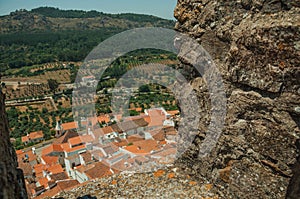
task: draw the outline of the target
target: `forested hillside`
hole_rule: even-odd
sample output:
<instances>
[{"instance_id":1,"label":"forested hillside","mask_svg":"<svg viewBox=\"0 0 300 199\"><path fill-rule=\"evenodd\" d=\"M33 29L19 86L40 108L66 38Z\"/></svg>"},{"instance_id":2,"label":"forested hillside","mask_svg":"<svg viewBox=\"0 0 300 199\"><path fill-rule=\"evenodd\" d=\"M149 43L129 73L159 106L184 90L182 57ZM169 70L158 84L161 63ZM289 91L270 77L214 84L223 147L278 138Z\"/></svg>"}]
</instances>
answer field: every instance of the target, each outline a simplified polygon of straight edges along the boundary
<instances>
[{"instance_id":1,"label":"forested hillside","mask_svg":"<svg viewBox=\"0 0 300 199\"><path fill-rule=\"evenodd\" d=\"M0 17L0 73L10 68L20 68L24 66L29 66L59 61L82 61L87 54L100 42L113 35L128 29L142 27L160 27L171 28L175 25L173 21L159 18L154 16L135 14L107 14L95 11L61 10L56 8L42 7L30 11L24 10L20 10L10 13L10 15Z\"/></svg>"}]
</instances>

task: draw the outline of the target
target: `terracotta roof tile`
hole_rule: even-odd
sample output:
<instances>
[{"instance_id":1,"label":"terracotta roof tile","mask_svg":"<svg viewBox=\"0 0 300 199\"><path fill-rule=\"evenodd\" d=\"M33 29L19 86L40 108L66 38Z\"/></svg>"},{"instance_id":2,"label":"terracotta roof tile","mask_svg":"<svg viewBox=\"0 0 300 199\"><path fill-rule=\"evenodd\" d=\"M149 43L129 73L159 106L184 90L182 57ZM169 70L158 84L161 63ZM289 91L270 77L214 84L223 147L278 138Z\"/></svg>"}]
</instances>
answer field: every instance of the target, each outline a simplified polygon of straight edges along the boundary
<instances>
[{"instance_id":1,"label":"terracotta roof tile","mask_svg":"<svg viewBox=\"0 0 300 199\"><path fill-rule=\"evenodd\" d=\"M119 140L119 142L115 142L114 144L119 147L127 146L129 143L127 140L128 139L121 139L123 140Z\"/></svg>"},{"instance_id":2,"label":"terracotta roof tile","mask_svg":"<svg viewBox=\"0 0 300 199\"><path fill-rule=\"evenodd\" d=\"M112 125L113 130L116 132L122 132L131 130L136 129L140 127L144 127L148 125L148 122L145 121L144 118L138 118L140 119L131 120L115 124Z\"/></svg>"},{"instance_id":3,"label":"terracotta roof tile","mask_svg":"<svg viewBox=\"0 0 300 199\"><path fill-rule=\"evenodd\" d=\"M84 146L86 145L80 145L78 146L66 149L65 151L69 153L72 152L83 149L87 148Z\"/></svg>"},{"instance_id":4,"label":"terracotta roof tile","mask_svg":"<svg viewBox=\"0 0 300 199\"><path fill-rule=\"evenodd\" d=\"M33 161L37 159L36 155L34 154L33 153L30 149L29 151L21 153L17 155L18 161L18 162L23 161L23 158L24 160L27 156L29 162Z\"/></svg>"},{"instance_id":5,"label":"terracotta roof tile","mask_svg":"<svg viewBox=\"0 0 300 199\"><path fill-rule=\"evenodd\" d=\"M173 116L178 114L181 113L177 110L173 110L175 111L167 111L167 113Z\"/></svg>"},{"instance_id":6,"label":"terracotta roof tile","mask_svg":"<svg viewBox=\"0 0 300 199\"><path fill-rule=\"evenodd\" d=\"M27 136L22 136L21 141L22 139L22 143L28 142L29 141L29 137Z\"/></svg>"},{"instance_id":7,"label":"terracotta roof tile","mask_svg":"<svg viewBox=\"0 0 300 199\"><path fill-rule=\"evenodd\" d=\"M48 197L52 197L56 195L60 192L63 191L67 191L76 187L80 184L79 183L77 180L63 180L65 181L61 181L57 182L56 186L53 188L49 190L48 190L40 195L34 198L37 199L42 199Z\"/></svg>"},{"instance_id":8,"label":"terracotta roof tile","mask_svg":"<svg viewBox=\"0 0 300 199\"><path fill-rule=\"evenodd\" d=\"M31 170L33 170L31 165L30 164L30 163L25 162L27 163L20 162L19 164L19 168L23 170L24 176L28 176L29 174L29 176L33 174L33 171Z\"/></svg>"},{"instance_id":9,"label":"terracotta roof tile","mask_svg":"<svg viewBox=\"0 0 300 199\"><path fill-rule=\"evenodd\" d=\"M149 154L149 152L147 152L139 147L134 145L130 145L132 146L128 146L124 148L126 150L132 153L136 154L145 155Z\"/></svg>"},{"instance_id":10,"label":"terracotta roof tile","mask_svg":"<svg viewBox=\"0 0 300 199\"><path fill-rule=\"evenodd\" d=\"M140 147L141 149L149 153L152 151L158 150L159 149L158 146L159 146L156 140L141 140L143 141L139 141L133 142L133 145Z\"/></svg>"},{"instance_id":11,"label":"terracotta roof tile","mask_svg":"<svg viewBox=\"0 0 300 199\"><path fill-rule=\"evenodd\" d=\"M75 137L79 136L78 135L78 134L77 132L72 130L68 130L62 137L56 139L53 143L54 144L60 144L67 143L68 141L68 139Z\"/></svg>"},{"instance_id":12,"label":"terracotta roof tile","mask_svg":"<svg viewBox=\"0 0 300 199\"><path fill-rule=\"evenodd\" d=\"M107 115L102 115L97 117L98 122L102 123L103 122L107 123L110 122L110 117Z\"/></svg>"},{"instance_id":13,"label":"terracotta roof tile","mask_svg":"<svg viewBox=\"0 0 300 199\"><path fill-rule=\"evenodd\" d=\"M158 141L164 141L165 139L165 133L163 131L159 130L155 130L150 132L153 138L154 139Z\"/></svg>"},{"instance_id":14,"label":"terracotta roof tile","mask_svg":"<svg viewBox=\"0 0 300 199\"><path fill-rule=\"evenodd\" d=\"M80 136L80 140L81 139L83 143L91 143L95 140L94 139L91 135L82 135L84 136Z\"/></svg>"},{"instance_id":15,"label":"terracotta roof tile","mask_svg":"<svg viewBox=\"0 0 300 199\"><path fill-rule=\"evenodd\" d=\"M45 177L38 180L38 181L41 187L42 186L45 188L49 187L48 186L48 179Z\"/></svg>"},{"instance_id":16,"label":"terracotta roof tile","mask_svg":"<svg viewBox=\"0 0 300 199\"><path fill-rule=\"evenodd\" d=\"M50 166L54 164L57 164L59 159L58 157L54 156L42 156L41 158L45 163L46 165Z\"/></svg>"},{"instance_id":17,"label":"terracotta roof tile","mask_svg":"<svg viewBox=\"0 0 300 199\"><path fill-rule=\"evenodd\" d=\"M105 134L109 134L115 131L113 129L111 126L108 126L106 127L101 128L102 131L105 136Z\"/></svg>"},{"instance_id":18,"label":"terracotta roof tile","mask_svg":"<svg viewBox=\"0 0 300 199\"><path fill-rule=\"evenodd\" d=\"M107 166L101 162L98 162L93 165L95 166L90 169L86 171L85 170L85 174L91 179L100 178L107 176L112 175L112 172L110 171L110 167Z\"/></svg>"},{"instance_id":19,"label":"terracotta roof tile","mask_svg":"<svg viewBox=\"0 0 300 199\"><path fill-rule=\"evenodd\" d=\"M143 109L141 108L136 108L135 110L138 112L142 112Z\"/></svg>"},{"instance_id":20,"label":"terracotta roof tile","mask_svg":"<svg viewBox=\"0 0 300 199\"><path fill-rule=\"evenodd\" d=\"M128 169L132 167L132 165L128 160L124 160L124 159L120 161L119 161L111 166L114 171L116 170L120 172Z\"/></svg>"},{"instance_id":21,"label":"terracotta roof tile","mask_svg":"<svg viewBox=\"0 0 300 199\"><path fill-rule=\"evenodd\" d=\"M177 135L176 129L174 127L170 126L171 127L165 127L162 129L160 130L163 132L167 135Z\"/></svg>"},{"instance_id":22,"label":"terracotta roof tile","mask_svg":"<svg viewBox=\"0 0 300 199\"><path fill-rule=\"evenodd\" d=\"M63 130L67 131L68 130L77 129L78 127L78 123L76 122L67 122L69 123L64 123L61 125L63 128Z\"/></svg>"},{"instance_id":23,"label":"terracotta roof tile","mask_svg":"<svg viewBox=\"0 0 300 199\"><path fill-rule=\"evenodd\" d=\"M101 150L95 150L91 152L94 157L99 160L100 158L104 158L105 156Z\"/></svg>"},{"instance_id":24,"label":"terracotta roof tile","mask_svg":"<svg viewBox=\"0 0 300 199\"><path fill-rule=\"evenodd\" d=\"M50 146L42 150L42 155L47 155L53 152L63 152L63 149L60 144L51 144Z\"/></svg>"},{"instance_id":25,"label":"terracotta roof tile","mask_svg":"<svg viewBox=\"0 0 300 199\"><path fill-rule=\"evenodd\" d=\"M137 156L133 158L134 161L140 164L142 164L148 162L149 160L143 156Z\"/></svg>"},{"instance_id":26,"label":"terracotta roof tile","mask_svg":"<svg viewBox=\"0 0 300 199\"><path fill-rule=\"evenodd\" d=\"M21 150L16 150L16 154L19 155L25 152Z\"/></svg>"},{"instance_id":27,"label":"terracotta roof tile","mask_svg":"<svg viewBox=\"0 0 300 199\"><path fill-rule=\"evenodd\" d=\"M34 166L34 170L36 174L42 173L42 171L47 169L47 166L43 164L37 164L35 165Z\"/></svg>"},{"instance_id":28,"label":"terracotta roof tile","mask_svg":"<svg viewBox=\"0 0 300 199\"><path fill-rule=\"evenodd\" d=\"M177 153L177 149L175 148L169 148L165 150L163 150L154 154L153 155L153 156L157 156L166 157L170 155L176 155Z\"/></svg>"},{"instance_id":29,"label":"terracotta roof tile","mask_svg":"<svg viewBox=\"0 0 300 199\"><path fill-rule=\"evenodd\" d=\"M144 140L144 138L142 136L138 135L130 135L132 136L128 136L127 139L128 142L131 143L138 141Z\"/></svg>"},{"instance_id":30,"label":"terracotta roof tile","mask_svg":"<svg viewBox=\"0 0 300 199\"><path fill-rule=\"evenodd\" d=\"M79 183L77 180L64 180L66 181L61 181L57 182L57 186L61 189L59 190L65 191L70 189L80 184Z\"/></svg>"},{"instance_id":31,"label":"terracotta roof tile","mask_svg":"<svg viewBox=\"0 0 300 199\"><path fill-rule=\"evenodd\" d=\"M152 127L155 126L163 126L163 123L166 118L166 116L163 112L162 110L158 109L149 109L147 110L149 117L150 115L150 121L148 126Z\"/></svg>"},{"instance_id":32,"label":"terracotta roof tile","mask_svg":"<svg viewBox=\"0 0 300 199\"><path fill-rule=\"evenodd\" d=\"M32 139L37 139L45 137L44 136L44 135L42 131L38 131L36 132L31 132L29 135L29 139L34 140Z\"/></svg>"},{"instance_id":33,"label":"terracotta roof tile","mask_svg":"<svg viewBox=\"0 0 300 199\"><path fill-rule=\"evenodd\" d=\"M72 146L78 145L83 143L82 138L81 140L80 136L76 136L78 137L70 138L68 141L68 143Z\"/></svg>"},{"instance_id":34,"label":"terracotta roof tile","mask_svg":"<svg viewBox=\"0 0 300 199\"><path fill-rule=\"evenodd\" d=\"M112 154L118 151L119 151L119 147L111 143L108 144L103 147L103 150L106 152L104 153L111 154Z\"/></svg>"},{"instance_id":35,"label":"terracotta roof tile","mask_svg":"<svg viewBox=\"0 0 300 199\"><path fill-rule=\"evenodd\" d=\"M61 146L63 149L65 151L69 149L70 149L70 147L69 143L64 143L62 144L61 145Z\"/></svg>"},{"instance_id":36,"label":"terracotta roof tile","mask_svg":"<svg viewBox=\"0 0 300 199\"><path fill-rule=\"evenodd\" d=\"M90 152L85 152L78 155L81 156L86 163L89 162L93 161L92 160L92 156Z\"/></svg>"},{"instance_id":37,"label":"terracotta roof tile","mask_svg":"<svg viewBox=\"0 0 300 199\"><path fill-rule=\"evenodd\" d=\"M49 177L55 181L59 181L69 179L69 178L66 172L63 172L59 173L53 174Z\"/></svg>"},{"instance_id":38,"label":"terracotta roof tile","mask_svg":"<svg viewBox=\"0 0 300 199\"><path fill-rule=\"evenodd\" d=\"M55 174L60 173L64 171L61 165L60 164L56 164L56 165L51 166L46 170L49 172L53 174Z\"/></svg>"}]
</instances>

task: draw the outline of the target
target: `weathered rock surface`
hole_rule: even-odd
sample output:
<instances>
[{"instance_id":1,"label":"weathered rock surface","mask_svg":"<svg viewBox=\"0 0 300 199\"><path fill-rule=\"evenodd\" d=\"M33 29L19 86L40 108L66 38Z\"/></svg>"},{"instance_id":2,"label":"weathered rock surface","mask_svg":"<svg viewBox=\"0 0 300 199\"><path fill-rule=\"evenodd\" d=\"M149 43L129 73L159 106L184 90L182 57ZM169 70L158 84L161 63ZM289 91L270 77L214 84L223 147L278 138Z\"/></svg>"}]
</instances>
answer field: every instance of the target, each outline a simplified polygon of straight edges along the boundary
<instances>
[{"instance_id":1,"label":"weathered rock surface","mask_svg":"<svg viewBox=\"0 0 300 199\"><path fill-rule=\"evenodd\" d=\"M210 105L211 96L206 87L205 75L199 76L191 65L193 60L201 58L194 57L187 59L179 53L182 64L179 68L187 73L198 95L200 107L199 113L201 117L198 136L190 150L179 160L178 164L189 168L189 172L196 176L204 177L221 188L217 191L222 198L285 198L289 182L293 174L292 169L296 161L298 151L295 144L300 135L299 127L300 123L300 47L300 5L299 1L277 0L272 1L252 0L231 1L221 0L203 1L179 0L175 12L175 16L178 20L176 27L178 31L185 33L196 39L212 57L223 78L223 82L227 98L227 111L224 128L216 146L209 155L203 158L197 155L205 138L211 110L219 104ZM294 171L293 183L299 181L299 165ZM297 186L290 185L288 192L299 193L291 190ZM180 51L186 51L186 47Z\"/></svg>"},{"instance_id":2,"label":"weathered rock surface","mask_svg":"<svg viewBox=\"0 0 300 199\"><path fill-rule=\"evenodd\" d=\"M212 190L216 188L213 185L203 181L196 181L180 169L172 167L174 168L168 168L151 173L141 173L131 174L125 173L112 176L108 178L103 178L90 182L83 186L74 189L66 193L61 193L55 198L60 199L93 198L175 198L206 198L215 199L219 198L218 195L214 194Z\"/></svg>"},{"instance_id":3,"label":"weathered rock surface","mask_svg":"<svg viewBox=\"0 0 300 199\"><path fill-rule=\"evenodd\" d=\"M0 88L0 152L1 156L0 161L0 199L26 199L27 197L23 173L21 169L18 169L17 157L15 151L11 145L10 140L9 133L7 116L6 116L4 100L4 96Z\"/></svg>"}]
</instances>

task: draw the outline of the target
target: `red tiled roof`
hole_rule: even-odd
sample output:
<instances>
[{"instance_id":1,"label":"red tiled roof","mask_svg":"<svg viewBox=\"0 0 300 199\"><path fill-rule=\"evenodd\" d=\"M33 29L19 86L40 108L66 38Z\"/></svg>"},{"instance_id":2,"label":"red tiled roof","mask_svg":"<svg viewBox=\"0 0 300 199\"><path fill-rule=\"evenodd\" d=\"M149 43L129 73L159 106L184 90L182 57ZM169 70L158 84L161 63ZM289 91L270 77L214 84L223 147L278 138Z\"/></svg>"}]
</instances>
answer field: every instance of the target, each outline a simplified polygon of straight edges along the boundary
<instances>
[{"instance_id":1,"label":"red tiled roof","mask_svg":"<svg viewBox=\"0 0 300 199\"><path fill-rule=\"evenodd\" d=\"M37 164L35 165L34 166L34 170L36 174L41 173L43 173L41 172L47 168L47 166L43 164Z\"/></svg>"},{"instance_id":2,"label":"red tiled roof","mask_svg":"<svg viewBox=\"0 0 300 199\"><path fill-rule=\"evenodd\" d=\"M98 116L97 119L99 123L105 122L106 123L110 122L110 117L107 115L100 115L102 116Z\"/></svg>"},{"instance_id":3,"label":"red tiled roof","mask_svg":"<svg viewBox=\"0 0 300 199\"><path fill-rule=\"evenodd\" d=\"M126 139L123 139L118 142L115 142L114 144L119 147L127 146L129 143Z\"/></svg>"},{"instance_id":4,"label":"red tiled roof","mask_svg":"<svg viewBox=\"0 0 300 199\"><path fill-rule=\"evenodd\" d=\"M177 153L177 149L175 148L169 148L167 149L166 149L152 155L164 157L166 157L170 155L176 155Z\"/></svg>"},{"instance_id":5,"label":"red tiled roof","mask_svg":"<svg viewBox=\"0 0 300 199\"><path fill-rule=\"evenodd\" d=\"M51 153L54 152L63 152L63 149L60 144L51 144L50 146L42 150L42 155L46 155Z\"/></svg>"},{"instance_id":6,"label":"red tiled roof","mask_svg":"<svg viewBox=\"0 0 300 199\"><path fill-rule=\"evenodd\" d=\"M158 109L149 109L147 110L149 117L150 115L150 121L146 121L150 123L149 124L148 126L152 127L153 126L163 126L163 123L166 118L166 117L162 110Z\"/></svg>"},{"instance_id":7,"label":"red tiled roof","mask_svg":"<svg viewBox=\"0 0 300 199\"><path fill-rule=\"evenodd\" d=\"M93 166L92 168L85 171L85 173L90 179L101 178L107 176L112 175L112 172L110 171L110 167L107 166L101 162L98 162L94 164L94 168Z\"/></svg>"},{"instance_id":8,"label":"red tiled roof","mask_svg":"<svg viewBox=\"0 0 300 199\"><path fill-rule=\"evenodd\" d=\"M33 132L29 134L29 139L33 140L36 139L43 138L44 136L44 135L42 131L36 131L38 132Z\"/></svg>"},{"instance_id":9,"label":"red tiled roof","mask_svg":"<svg viewBox=\"0 0 300 199\"><path fill-rule=\"evenodd\" d=\"M57 182L57 186L61 189L59 190L66 191L78 185L80 183L76 180L67 180L65 181L61 181Z\"/></svg>"},{"instance_id":10,"label":"red tiled roof","mask_svg":"<svg viewBox=\"0 0 300 199\"><path fill-rule=\"evenodd\" d=\"M27 142L29 141L29 137L27 136L22 136L21 141L22 139L22 143Z\"/></svg>"},{"instance_id":11,"label":"red tiled roof","mask_svg":"<svg viewBox=\"0 0 300 199\"><path fill-rule=\"evenodd\" d=\"M34 153L30 150L31 151L24 152L17 155L18 159L18 162L22 161L22 158L25 158L27 154L28 158L29 163L30 162L36 160L36 158L37 158L35 154L32 154Z\"/></svg>"},{"instance_id":12,"label":"red tiled roof","mask_svg":"<svg viewBox=\"0 0 300 199\"><path fill-rule=\"evenodd\" d=\"M97 159L102 158L106 157L105 156L101 150L96 150L91 152L93 156Z\"/></svg>"},{"instance_id":13,"label":"red tiled roof","mask_svg":"<svg viewBox=\"0 0 300 199\"><path fill-rule=\"evenodd\" d=\"M61 137L56 139L53 143L54 144L60 144L67 143L68 141L68 139L75 137L79 136L78 135L78 133L74 131L70 130L69 130Z\"/></svg>"},{"instance_id":14,"label":"red tiled roof","mask_svg":"<svg viewBox=\"0 0 300 199\"><path fill-rule=\"evenodd\" d=\"M58 181L56 186L53 188L49 190L48 190L35 198L36 199L42 199L46 197L52 197L56 195L60 192L63 191L67 191L74 188L79 185L79 182L76 180L65 180L63 181Z\"/></svg>"},{"instance_id":15,"label":"red tiled roof","mask_svg":"<svg viewBox=\"0 0 300 199\"><path fill-rule=\"evenodd\" d=\"M85 149L86 148L85 145L80 145L78 146L66 149L65 151L69 153L72 152L82 149Z\"/></svg>"},{"instance_id":16,"label":"red tiled roof","mask_svg":"<svg viewBox=\"0 0 300 199\"><path fill-rule=\"evenodd\" d=\"M138 119L130 120L123 122L115 124L112 125L113 130L116 132L128 131L139 128L140 127L144 127L148 125L148 123L144 118L140 118Z\"/></svg>"},{"instance_id":17,"label":"red tiled roof","mask_svg":"<svg viewBox=\"0 0 300 199\"><path fill-rule=\"evenodd\" d=\"M70 130L78 128L78 126L77 122L69 122L67 123L63 123L61 126L63 127L63 131L64 130L67 131L65 130Z\"/></svg>"},{"instance_id":18,"label":"red tiled roof","mask_svg":"<svg viewBox=\"0 0 300 199\"><path fill-rule=\"evenodd\" d=\"M145 139L141 136L139 135L132 135L127 137L127 141L130 143L143 140Z\"/></svg>"},{"instance_id":19,"label":"red tiled roof","mask_svg":"<svg viewBox=\"0 0 300 199\"><path fill-rule=\"evenodd\" d=\"M164 145L167 144L167 141L160 141L159 143L160 145Z\"/></svg>"},{"instance_id":20,"label":"red tiled roof","mask_svg":"<svg viewBox=\"0 0 300 199\"><path fill-rule=\"evenodd\" d=\"M19 155L25 152L21 150L16 150L16 154Z\"/></svg>"},{"instance_id":21,"label":"red tiled roof","mask_svg":"<svg viewBox=\"0 0 300 199\"><path fill-rule=\"evenodd\" d=\"M158 141L164 141L165 139L165 133L159 129L157 130L155 130L150 132L153 138L154 139Z\"/></svg>"},{"instance_id":22,"label":"red tiled roof","mask_svg":"<svg viewBox=\"0 0 300 199\"><path fill-rule=\"evenodd\" d=\"M27 136L22 136L21 140L22 140L23 143L26 142L30 141L28 140L33 140L43 138L44 136L43 132L42 131L38 131L36 132L32 132Z\"/></svg>"},{"instance_id":23,"label":"red tiled roof","mask_svg":"<svg viewBox=\"0 0 300 199\"><path fill-rule=\"evenodd\" d=\"M114 132L114 131L111 126L109 126L101 128L102 132L105 134L109 134L113 132Z\"/></svg>"},{"instance_id":24,"label":"red tiled roof","mask_svg":"<svg viewBox=\"0 0 300 199\"><path fill-rule=\"evenodd\" d=\"M56 165L51 166L46 170L49 172L53 174L62 173L64 171L61 165L60 164L56 164Z\"/></svg>"},{"instance_id":25,"label":"red tiled roof","mask_svg":"<svg viewBox=\"0 0 300 199\"><path fill-rule=\"evenodd\" d=\"M107 145L103 147L103 151L104 149L105 153L110 154L112 154L118 151L119 149L120 148L112 143L108 143Z\"/></svg>"},{"instance_id":26,"label":"red tiled roof","mask_svg":"<svg viewBox=\"0 0 300 199\"><path fill-rule=\"evenodd\" d=\"M48 179L45 177L38 180L38 181L40 184L40 186L44 186L45 189L48 185Z\"/></svg>"},{"instance_id":27,"label":"red tiled roof","mask_svg":"<svg viewBox=\"0 0 300 199\"><path fill-rule=\"evenodd\" d=\"M93 130L93 135L95 136L95 140L99 140L100 137L104 136L103 131L99 128Z\"/></svg>"},{"instance_id":28,"label":"red tiled roof","mask_svg":"<svg viewBox=\"0 0 300 199\"><path fill-rule=\"evenodd\" d=\"M158 148L158 144L156 140L141 140L143 141L139 141L133 142L133 145L136 146L140 147L141 149L149 153L152 151L160 149Z\"/></svg>"},{"instance_id":29,"label":"red tiled roof","mask_svg":"<svg viewBox=\"0 0 300 199\"><path fill-rule=\"evenodd\" d=\"M85 152L78 155L81 156L86 163L92 161L92 156L90 152Z\"/></svg>"},{"instance_id":30,"label":"red tiled roof","mask_svg":"<svg viewBox=\"0 0 300 199\"><path fill-rule=\"evenodd\" d=\"M137 156L132 159L137 162L142 164L143 163L150 161L149 160L143 156Z\"/></svg>"},{"instance_id":31,"label":"red tiled roof","mask_svg":"<svg viewBox=\"0 0 300 199\"><path fill-rule=\"evenodd\" d=\"M160 130L163 132L167 135L177 135L177 133L174 127L170 126L171 127L165 127L162 129Z\"/></svg>"},{"instance_id":32,"label":"red tiled roof","mask_svg":"<svg viewBox=\"0 0 300 199\"><path fill-rule=\"evenodd\" d=\"M80 137L81 136L76 136L78 137L70 138L68 141L71 146L82 144L83 142Z\"/></svg>"},{"instance_id":33,"label":"red tiled roof","mask_svg":"<svg viewBox=\"0 0 300 199\"><path fill-rule=\"evenodd\" d=\"M69 179L69 178L66 172L62 172L60 173L52 174L51 176L51 180L52 179L55 181L57 181Z\"/></svg>"},{"instance_id":34,"label":"red tiled roof","mask_svg":"<svg viewBox=\"0 0 300 199\"><path fill-rule=\"evenodd\" d=\"M124 148L126 150L132 153L137 154L141 154L145 155L149 154L149 153L137 146L133 145L129 146L128 146Z\"/></svg>"},{"instance_id":35,"label":"red tiled roof","mask_svg":"<svg viewBox=\"0 0 300 199\"><path fill-rule=\"evenodd\" d=\"M123 159L120 161L119 161L111 166L114 171L118 170L116 171L120 172L128 169L132 166L130 159L125 160Z\"/></svg>"},{"instance_id":36,"label":"red tiled roof","mask_svg":"<svg viewBox=\"0 0 300 199\"><path fill-rule=\"evenodd\" d=\"M173 116L178 114L181 113L177 110L173 110L175 111L167 111L167 113Z\"/></svg>"},{"instance_id":37,"label":"red tiled roof","mask_svg":"<svg viewBox=\"0 0 300 199\"><path fill-rule=\"evenodd\" d=\"M83 143L90 143L94 141L94 138L90 135L82 135L84 136L80 136L80 140L81 139Z\"/></svg>"},{"instance_id":38,"label":"red tiled roof","mask_svg":"<svg viewBox=\"0 0 300 199\"><path fill-rule=\"evenodd\" d=\"M32 167L30 164L31 163L24 162L26 163L22 162L19 162L19 168L23 170L24 176L29 176L33 174Z\"/></svg>"},{"instance_id":39,"label":"red tiled roof","mask_svg":"<svg viewBox=\"0 0 300 199\"><path fill-rule=\"evenodd\" d=\"M142 112L142 108L136 108L135 110L138 112Z\"/></svg>"},{"instance_id":40,"label":"red tiled roof","mask_svg":"<svg viewBox=\"0 0 300 199\"><path fill-rule=\"evenodd\" d=\"M54 156L44 156L46 155L42 156L41 158L45 163L46 165L50 166L54 164L57 164L59 159L58 157Z\"/></svg>"}]
</instances>

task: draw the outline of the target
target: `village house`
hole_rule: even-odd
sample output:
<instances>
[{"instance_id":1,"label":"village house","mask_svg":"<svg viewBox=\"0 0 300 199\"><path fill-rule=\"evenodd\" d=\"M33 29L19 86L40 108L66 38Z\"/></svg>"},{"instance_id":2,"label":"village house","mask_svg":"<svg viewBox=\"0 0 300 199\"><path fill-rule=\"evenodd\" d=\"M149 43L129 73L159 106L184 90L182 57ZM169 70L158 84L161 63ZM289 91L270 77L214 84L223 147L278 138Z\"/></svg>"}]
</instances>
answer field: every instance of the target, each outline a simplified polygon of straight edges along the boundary
<instances>
[{"instance_id":1,"label":"village house","mask_svg":"<svg viewBox=\"0 0 300 199\"><path fill-rule=\"evenodd\" d=\"M65 154L63 149L60 144L52 144L46 148L42 150L41 162L44 164L49 164L57 162L64 166L64 160Z\"/></svg>"},{"instance_id":2,"label":"village house","mask_svg":"<svg viewBox=\"0 0 300 199\"><path fill-rule=\"evenodd\" d=\"M22 139L22 143L25 145L28 145L30 143L36 143L40 142L44 140L44 135L42 131L38 131L36 132L30 132L32 133L25 135L27 136L22 136L21 141Z\"/></svg>"},{"instance_id":3,"label":"village house","mask_svg":"<svg viewBox=\"0 0 300 199\"><path fill-rule=\"evenodd\" d=\"M163 126L164 122L167 118L167 112L162 108L152 108L154 109L149 109L145 110L145 114L149 117L145 117L145 120L149 123L146 129L148 131L149 131L153 130L157 128L161 128Z\"/></svg>"},{"instance_id":4,"label":"village house","mask_svg":"<svg viewBox=\"0 0 300 199\"><path fill-rule=\"evenodd\" d=\"M62 186L72 187L90 180L107 176L126 170L142 168L144 166L159 164L168 164L174 162L176 155L176 145L177 133L174 127L173 117L179 112L166 112L163 108L145 109L145 114L124 118L116 124L111 124L111 116L107 115L103 115L93 118L86 119L81 125L82 129L78 132L78 122L70 122L62 124L57 123L55 130L56 130L57 139L50 145L44 149L37 157L34 150L25 153L22 151L17 151L19 164L23 169L27 184L27 187L31 195L40 198L48 196L52 196L61 191ZM24 138L25 143L29 143L29 140L36 140L34 133L24 136L29 139ZM101 123L102 128L97 124ZM69 182L64 184L61 182Z\"/></svg>"},{"instance_id":5,"label":"village house","mask_svg":"<svg viewBox=\"0 0 300 199\"><path fill-rule=\"evenodd\" d=\"M64 132L67 131L73 130L77 130L78 128L78 123L74 121L75 122L62 123L61 126Z\"/></svg>"},{"instance_id":6,"label":"village house","mask_svg":"<svg viewBox=\"0 0 300 199\"><path fill-rule=\"evenodd\" d=\"M132 120L118 123L111 126L114 131L119 133L120 135L121 133L122 138L127 138L124 136L128 136L141 133L144 132L145 128L148 124L148 122L143 119L145 118L140 118L138 119Z\"/></svg>"}]
</instances>

